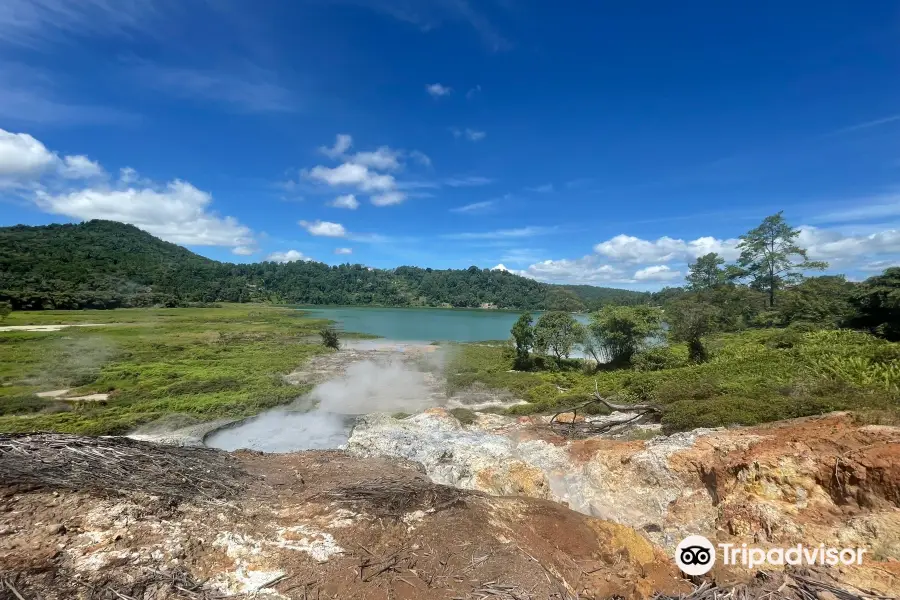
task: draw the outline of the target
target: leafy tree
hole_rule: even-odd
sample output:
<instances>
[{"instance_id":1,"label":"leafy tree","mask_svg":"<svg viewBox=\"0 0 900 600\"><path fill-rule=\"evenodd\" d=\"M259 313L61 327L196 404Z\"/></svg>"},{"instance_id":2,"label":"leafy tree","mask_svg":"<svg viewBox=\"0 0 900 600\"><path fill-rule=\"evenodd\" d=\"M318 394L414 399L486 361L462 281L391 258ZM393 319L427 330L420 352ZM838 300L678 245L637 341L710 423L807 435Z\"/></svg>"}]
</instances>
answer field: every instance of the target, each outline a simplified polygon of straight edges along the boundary
<instances>
[{"instance_id":1,"label":"leafy tree","mask_svg":"<svg viewBox=\"0 0 900 600\"><path fill-rule=\"evenodd\" d=\"M885 270L882 275L870 277L860 284L852 302L857 311L857 315L849 323L854 327L868 330L891 341L900 341L900 267L893 267Z\"/></svg>"},{"instance_id":2,"label":"leafy tree","mask_svg":"<svg viewBox=\"0 0 900 600\"><path fill-rule=\"evenodd\" d=\"M737 248L742 251L737 264L743 269L743 275L750 278L753 286L767 292L770 308L775 304L776 291L784 286L802 280L802 270L822 270L827 268L827 263L818 261L808 261L806 250L796 245L796 240L800 233L800 229L792 229L783 218L782 211L765 218L761 224L740 237L741 241Z\"/></svg>"},{"instance_id":3,"label":"leafy tree","mask_svg":"<svg viewBox=\"0 0 900 600\"><path fill-rule=\"evenodd\" d=\"M689 265L689 273L686 277L688 284L688 289L696 291L711 289L723 284L726 280L726 272L722 267L725 263L724 259L716 253L708 253L708 254L698 257L696 261Z\"/></svg>"},{"instance_id":4,"label":"leafy tree","mask_svg":"<svg viewBox=\"0 0 900 600\"><path fill-rule=\"evenodd\" d=\"M669 335L672 340L678 342L687 342L688 346L689 358L692 362L705 362L708 355L702 339L716 330L719 309L712 304L702 301L685 299L670 305L666 310L666 319L670 327Z\"/></svg>"},{"instance_id":5,"label":"leafy tree","mask_svg":"<svg viewBox=\"0 0 900 600\"><path fill-rule=\"evenodd\" d=\"M857 286L853 283L849 282L842 276L821 276L808 278L798 285L785 289L780 297L776 312L779 325L785 326L796 323L805 323L821 327L834 328L842 326L854 315L855 310L852 303Z\"/></svg>"},{"instance_id":6,"label":"leafy tree","mask_svg":"<svg viewBox=\"0 0 900 600\"><path fill-rule=\"evenodd\" d=\"M550 311L579 312L585 310L585 303L572 291L560 288L558 289L551 289L545 300L545 308Z\"/></svg>"},{"instance_id":7,"label":"leafy tree","mask_svg":"<svg viewBox=\"0 0 900 600\"><path fill-rule=\"evenodd\" d=\"M558 361L564 358L568 358L574 346L582 341L584 334L583 326L567 312L553 311L541 315L534 328L535 348L543 352L551 351Z\"/></svg>"},{"instance_id":8,"label":"leafy tree","mask_svg":"<svg viewBox=\"0 0 900 600\"><path fill-rule=\"evenodd\" d=\"M629 363L634 354L646 345L648 339L662 334L662 312L659 308L648 306L607 306L591 315L591 321L587 329L586 349L598 362L609 362L615 364Z\"/></svg>"},{"instance_id":9,"label":"leafy tree","mask_svg":"<svg viewBox=\"0 0 900 600\"><path fill-rule=\"evenodd\" d=\"M513 326L511 332L516 348L516 369L528 368L530 358L529 353L533 349L535 342L535 335L534 328L532 324L532 315L527 312L522 314Z\"/></svg>"},{"instance_id":10,"label":"leafy tree","mask_svg":"<svg viewBox=\"0 0 900 600\"><path fill-rule=\"evenodd\" d=\"M326 347L336 350L340 350L340 343L337 331L332 327L326 327L318 331L322 339L322 344Z\"/></svg>"},{"instance_id":11,"label":"leafy tree","mask_svg":"<svg viewBox=\"0 0 900 600\"><path fill-rule=\"evenodd\" d=\"M12 312L12 305L8 302L0 302L0 321L5 320L8 315Z\"/></svg>"}]
</instances>

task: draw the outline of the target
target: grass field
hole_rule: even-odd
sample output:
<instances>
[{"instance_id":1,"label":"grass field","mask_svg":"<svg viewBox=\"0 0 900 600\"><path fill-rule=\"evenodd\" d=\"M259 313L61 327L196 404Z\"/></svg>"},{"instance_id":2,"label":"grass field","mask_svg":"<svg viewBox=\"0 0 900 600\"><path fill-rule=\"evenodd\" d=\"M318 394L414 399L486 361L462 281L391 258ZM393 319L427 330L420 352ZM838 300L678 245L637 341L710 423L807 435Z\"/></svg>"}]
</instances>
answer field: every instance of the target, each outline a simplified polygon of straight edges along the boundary
<instances>
[{"instance_id":1,"label":"grass field","mask_svg":"<svg viewBox=\"0 0 900 600\"><path fill-rule=\"evenodd\" d=\"M66 328L58 332L0 332L0 432L15 432L41 430L93 434L123 433L137 426L173 414L185 415L185 421L247 416L294 399L304 391L283 382L282 377L313 355L327 351L319 344L317 332L326 322L309 319L297 310L260 305L224 305L219 308L127 309L100 311L13 312L2 326L89 323L108 323L103 327ZM36 397L35 392L72 388L70 395L109 392L108 404L75 408L64 402Z\"/></svg>"},{"instance_id":2,"label":"grass field","mask_svg":"<svg viewBox=\"0 0 900 600\"><path fill-rule=\"evenodd\" d=\"M848 330L801 332L767 329L720 336L710 341L711 361L701 364L688 364L686 347L679 345L657 349L635 361L640 368L621 368L591 372L579 361L568 361L556 371L512 372L513 350L501 345L461 345L449 366L448 384L452 392L478 381L490 387L507 389L529 402L510 409L516 414L554 411L590 400L595 385L603 396L626 402L656 402L663 410L662 423L668 432L709 426L748 425L839 410L854 410L871 422L900 423L900 344L890 343L867 334Z\"/></svg>"}]
</instances>

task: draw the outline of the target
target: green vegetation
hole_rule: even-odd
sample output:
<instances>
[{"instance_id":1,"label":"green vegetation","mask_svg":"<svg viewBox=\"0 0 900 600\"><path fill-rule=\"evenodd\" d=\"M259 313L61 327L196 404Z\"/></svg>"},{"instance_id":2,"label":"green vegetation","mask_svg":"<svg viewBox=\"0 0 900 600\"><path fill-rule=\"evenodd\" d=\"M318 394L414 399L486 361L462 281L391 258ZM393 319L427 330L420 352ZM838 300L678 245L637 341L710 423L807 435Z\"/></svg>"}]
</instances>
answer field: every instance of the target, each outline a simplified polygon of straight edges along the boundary
<instances>
[{"instance_id":1,"label":"green vegetation","mask_svg":"<svg viewBox=\"0 0 900 600\"><path fill-rule=\"evenodd\" d=\"M294 399L305 390L285 383L282 377L311 356L326 350L320 345L309 342L325 323L304 317L300 311L250 304L200 309L122 309L107 311L12 313L5 324L18 325L41 323L109 323L103 327L72 327L53 333L6 332L0 335L0 432L44 430L92 434L117 434L159 419L186 414L187 421L248 416ZM35 392L71 388L70 395L109 393L107 404L85 402L81 407L50 398L36 398Z\"/></svg>"},{"instance_id":2,"label":"green vegetation","mask_svg":"<svg viewBox=\"0 0 900 600\"><path fill-rule=\"evenodd\" d=\"M132 226L114 222L97 220L75 225L21 226L0 228L0 301L8 301L15 310L182 306L193 303L269 301L279 303L345 305L492 307L535 309L560 306L562 310L582 310L585 305L579 295L589 293L590 303L605 298L628 298L646 300L647 294L622 290L581 286L565 289L508 273L473 267L462 270L437 270L407 266L386 270L347 264L335 266L309 261L285 263L228 264L206 259L174 244L164 242Z\"/></svg>"},{"instance_id":3,"label":"green vegetation","mask_svg":"<svg viewBox=\"0 0 900 600\"><path fill-rule=\"evenodd\" d=\"M322 345L327 348L335 350L340 350L340 343L337 331L332 326L328 326L323 328L318 332L322 340Z\"/></svg>"},{"instance_id":4,"label":"green vegetation","mask_svg":"<svg viewBox=\"0 0 900 600\"><path fill-rule=\"evenodd\" d=\"M501 346L462 345L449 366L449 381L451 392L479 382L490 387L509 390L530 403L509 409L512 414L551 412L589 399L596 383L601 394L619 402L654 402L663 409L662 423L668 432L707 426L748 425L839 410L871 411L900 417L900 344L888 342L866 333L846 330L801 332L782 329L764 329L712 336L707 343L709 358L705 363L689 363L687 343L655 347L636 353L631 368L606 368L586 373L580 361L571 360L555 371L511 372L514 356Z\"/></svg>"},{"instance_id":5,"label":"green vegetation","mask_svg":"<svg viewBox=\"0 0 900 600\"><path fill-rule=\"evenodd\" d=\"M552 352L557 361L569 357L575 345L583 339L584 333L582 326L567 312L554 311L542 314L534 327L534 347L543 353Z\"/></svg>"},{"instance_id":6,"label":"green vegetation","mask_svg":"<svg viewBox=\"0 0 900 600\"><path fill-rule=\"evenodd\" d=\"M900 301L900 268L891 268L859 285L848 282L841 276L804 278L802 271L825 266L806 260L806 251L795 244L799 231L789 227L778 212L742 237L739 264L729 265L714 252L698 258L690 267L686 288L667 288L651 296L660 306L605 306L592 314L581 338L562 313L547 313L532 329L530 315L524 315L511 330L516 347L464 346L450 366L449 386L451 391L476 383L509 390L530 403L510 409L515 414L558 410L590 399L595 384L603 395L621 402L650 402L660 406L666 431L737 424L752 424L843 409L857 410L861 418L890 423L900 419L900 342ZM577 342L592 360L564 360ZM564 352L557 351L546 340L565 339ZM667 326L668 347L655 343L663 337L663 321ZM545 360L548 349L556 359Z\"/></svg>"}]
</instances>

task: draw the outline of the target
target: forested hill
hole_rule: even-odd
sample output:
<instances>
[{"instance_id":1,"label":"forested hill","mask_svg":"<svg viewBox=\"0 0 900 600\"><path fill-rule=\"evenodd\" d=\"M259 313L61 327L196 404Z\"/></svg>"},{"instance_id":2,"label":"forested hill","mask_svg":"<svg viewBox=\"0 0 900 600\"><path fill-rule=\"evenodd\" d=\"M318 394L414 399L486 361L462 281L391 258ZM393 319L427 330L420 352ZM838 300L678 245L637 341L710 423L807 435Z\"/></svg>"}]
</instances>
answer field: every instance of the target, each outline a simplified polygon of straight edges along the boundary
<instances>
[{"instance_id":1,"label":"forested hill","mask_svg":"<svg viewBox=\"0 0 900 600\"><path fill-rule=\"evenodd\" d=\"M562 308L576 310L595 307L605 301L644 301L646 294L617 289L575 285L567 289L504 272L471 267L464 270L437 270L415 267L401 267L391 270L373 269L360 265L331 266L315 262L232 264L210 260L172 243L165 242L133 226L115 222L96 220L79 224L0 227L0 301L10 301L14 309L101 308L160 305L175 306L193 302L229 301L234 302L259 301L306 304L475 307L486 305L508 308Z\"/></svg>"}]
</instances>

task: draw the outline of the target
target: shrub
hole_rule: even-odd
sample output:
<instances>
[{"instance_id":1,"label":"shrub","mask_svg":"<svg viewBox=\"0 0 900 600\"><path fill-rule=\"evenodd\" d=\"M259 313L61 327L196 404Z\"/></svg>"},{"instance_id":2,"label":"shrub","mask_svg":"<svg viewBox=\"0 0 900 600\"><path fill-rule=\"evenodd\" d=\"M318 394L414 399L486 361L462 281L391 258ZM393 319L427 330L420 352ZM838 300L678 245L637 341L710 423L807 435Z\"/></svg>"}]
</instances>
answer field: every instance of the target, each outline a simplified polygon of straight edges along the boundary
<instances>
[{"instance_id":1,"label":"shrub","mask_svg":"<svg viewBox=\"0 0 900 600\"><path fill-rule=\"evenodd\" d=\"M322 339L322 343L325 347L337 350L340 348L340 343L337 331L332 327L325 327L318 332Z\"/></svg>"},{"instance_id":2,"label":"shrub","mask_svg":"<svg viewBox=\"0 0 900 600\"><path fill-rule=\"evenodd\" d=\"M586 348L598 362L608 362L615 365L629 363L634 355L646 345L649 339L660 336L662 329L662 312L657 308L646 306L605 306L599 311L591 315L591 322L587 329L587 339Z\"/></svg>"},{"instance_id":3,"label":"shrub","mask_svg":"<svg viewBox=\"0 0 900 600\"><path fill-rule=\"evenodd\" d=\"M672 346L657 346L643 350L634 355L632 361L632 365L635 370L642 371L655 371L683 367L688 365L688 357L684 350L684 346L678 345Z\"/></svg>"},{"instance_id":4,"label":"shrub","mask_svg":"<svg viewBox=\"0 0 900 600\"><path fill-rule=\"evenodd\" d=\"M466 425L470 425L476 421L477 417L476 413L470 409L462 408L454 408L449 411L461 424Z\"/></svg>"}]
</instances>

